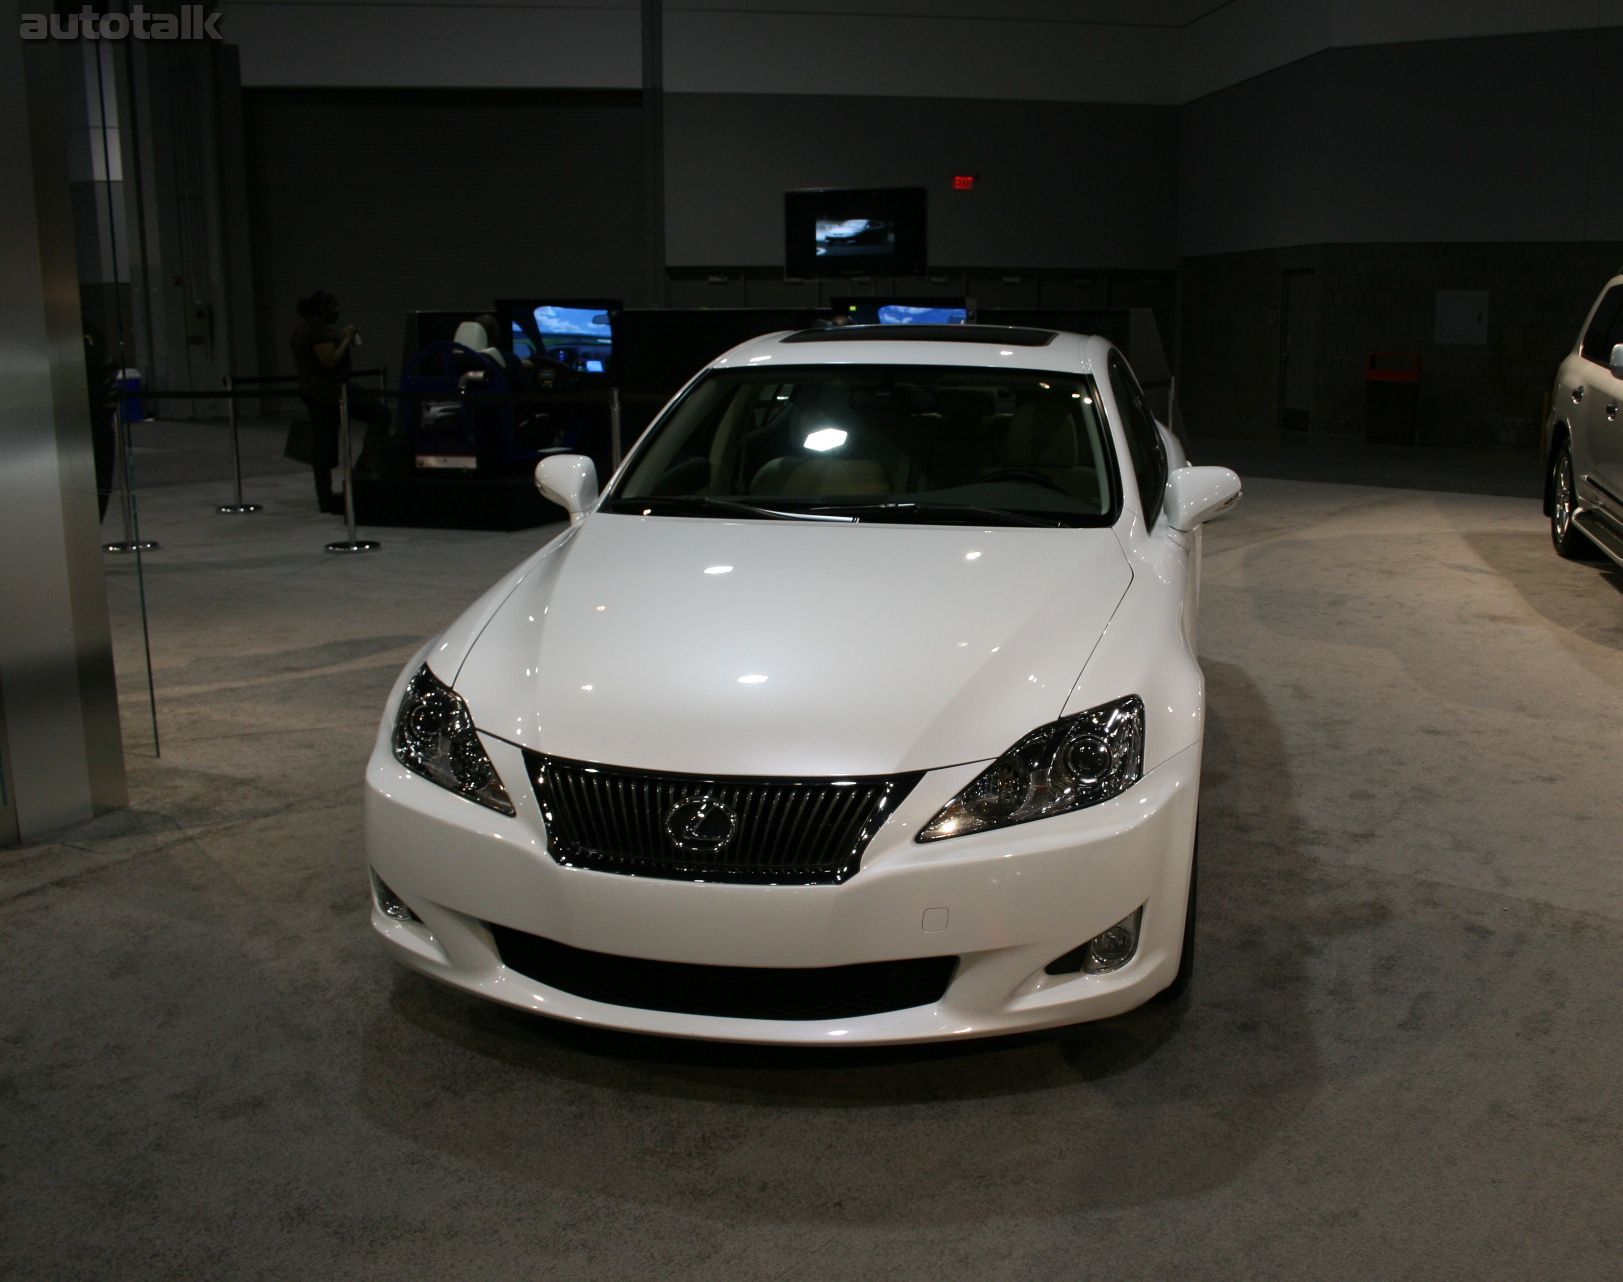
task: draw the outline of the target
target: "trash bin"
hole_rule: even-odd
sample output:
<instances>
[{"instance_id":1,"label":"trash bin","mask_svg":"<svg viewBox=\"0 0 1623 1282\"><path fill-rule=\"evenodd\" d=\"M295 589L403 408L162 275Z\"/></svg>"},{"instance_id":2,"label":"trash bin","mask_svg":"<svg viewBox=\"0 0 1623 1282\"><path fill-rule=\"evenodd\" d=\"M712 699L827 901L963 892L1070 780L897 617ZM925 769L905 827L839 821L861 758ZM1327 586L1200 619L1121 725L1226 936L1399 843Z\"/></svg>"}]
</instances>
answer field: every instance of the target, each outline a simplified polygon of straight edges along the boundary
<instances>
[{"instance_id":1,"label":"trash bin","mask_svg":"<svg viewBox=\"0 0 1623 1282\"><path fill-rule=\"evenodd\" d=\"M1369 443L1413 445L1416 439L1420 377L1420 354L1413 352L1388 352L1369 354L1365 372L1365 417L1366 439Z\"/></svg>"},{"instance_id":2,"label":"trash bin","mask_svg":"<svg viewBox=\"0 0 1623 1282\"><path fill-rule=\"evenodd\" d=\"M145 420L146 414L142 392L143 388L142 373L138 368L125 368L118 371L116 376L115 385L122 404L122 414L125 422L140 422Z\"/></svg>"}]
</instances>

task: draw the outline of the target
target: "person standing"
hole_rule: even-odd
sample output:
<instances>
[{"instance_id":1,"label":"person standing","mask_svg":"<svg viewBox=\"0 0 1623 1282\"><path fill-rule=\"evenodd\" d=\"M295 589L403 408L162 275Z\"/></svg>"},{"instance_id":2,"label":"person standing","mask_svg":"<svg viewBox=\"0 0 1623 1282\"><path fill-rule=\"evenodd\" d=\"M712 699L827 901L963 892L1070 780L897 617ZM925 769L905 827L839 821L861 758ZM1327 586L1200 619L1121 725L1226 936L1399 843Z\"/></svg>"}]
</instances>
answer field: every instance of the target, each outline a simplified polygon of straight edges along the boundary
<instances>
[{"instance_id":1,"label":"person standing","mask_svg":"<svg viewBox=\"0 0 1623 1282\"><path fill-rule=\"evenodd\" d=\"M349 382L352 367L351 352L361 342L356 325L338 326L339 303L332 293L318 289L297 304L299 320L290 336L300 394L311 417L314 482L321 512L343 513L343 498L332 490L332 470L339 460L340 389ZM358 469L376 454L391 420L391 412L376 396L361 387L349 387L349 414L351 421L360 420L368 425Z\"/></svg>"}]
</instances>

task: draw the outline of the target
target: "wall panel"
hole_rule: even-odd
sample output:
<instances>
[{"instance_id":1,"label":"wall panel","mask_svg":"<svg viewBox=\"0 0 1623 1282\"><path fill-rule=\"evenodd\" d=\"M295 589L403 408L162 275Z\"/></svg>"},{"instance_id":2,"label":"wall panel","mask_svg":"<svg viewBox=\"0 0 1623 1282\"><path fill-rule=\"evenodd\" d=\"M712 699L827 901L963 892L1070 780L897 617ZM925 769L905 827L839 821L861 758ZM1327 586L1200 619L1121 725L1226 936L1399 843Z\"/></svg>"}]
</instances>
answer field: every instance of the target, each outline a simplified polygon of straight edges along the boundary
<instances>
[{"instance_id":1,"label":"wall panel","mask_svg":"<svg viewBox=\"0 0 1623 1282\"><path fill-rule=\"evenodd\" d=\"M1023 268L1084 266L1164 268L1174 263L1176 112L1173 108L1071 103L980 102L959 100L675 94L666 99L666 183L667 259L672 266L781 264L783 260L783 192L800 187L924 186L928 191L931 264ZM977 190L953 193L949 179L959 171L979 174Z\"/></svg>"},{"instance_id":2,"label":"wall panel","mask_svg":"<svg viewBox=\"0 0 1623 1282\"><path fill-rule=\"evenodd\" d=\"M287 344L297 299L320 286L338 294L347 319L362 325L367 344L364 360L396 362L406 311L487 304L507 294L609 295L640 304L644 287L644 193L640 97L635 94L428 91L249 90L244 95L253 224L260 370L286 372L290 366Z\"/></svg>"}]
</instances>

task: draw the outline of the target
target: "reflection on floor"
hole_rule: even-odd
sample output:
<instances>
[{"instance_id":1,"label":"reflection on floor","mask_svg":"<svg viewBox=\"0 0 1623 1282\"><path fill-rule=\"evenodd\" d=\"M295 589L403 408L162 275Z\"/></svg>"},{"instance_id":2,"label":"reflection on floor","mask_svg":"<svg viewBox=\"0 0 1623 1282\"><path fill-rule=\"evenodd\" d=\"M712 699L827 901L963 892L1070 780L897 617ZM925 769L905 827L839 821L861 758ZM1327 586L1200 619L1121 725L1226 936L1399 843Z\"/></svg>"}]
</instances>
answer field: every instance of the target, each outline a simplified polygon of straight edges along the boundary
<instances>
[{"instance_id":1,"label":"reflection on floor","mask_svg":"<svg viewBox=\"0 0 1623 1282\"><path fill-rule=\"evenodd\" d=\"M217 481L156 486L142 496L143 531L164 544L144 560L164 755L151 756L132 560L108 561L134 804L41 846L0 855L0 927L8 962L0 1019L0 1143L11 1178L0 1204L0 1274L7 1276L420 1276L737 1278L1168 1277L1611 1276L1623 1209L1623 1137L1614 1101L1623 1045L1623 862L1617 858L1623 709L1623 577L1554 558L1535 501L1252 479L1240 512L1208 530L1202 650L1210 688L1198 974L1190 1002L1052 1036L921 1051L795 1054L593 1035L486 1006L391 968L369 939L359 844L359 776L387 687L410 652L542 536L383 529L370 557L324 556L339 523L315 513L308 474L261 467L250 492L262 515L216 516Z\"/></svg>"}]
</instances>

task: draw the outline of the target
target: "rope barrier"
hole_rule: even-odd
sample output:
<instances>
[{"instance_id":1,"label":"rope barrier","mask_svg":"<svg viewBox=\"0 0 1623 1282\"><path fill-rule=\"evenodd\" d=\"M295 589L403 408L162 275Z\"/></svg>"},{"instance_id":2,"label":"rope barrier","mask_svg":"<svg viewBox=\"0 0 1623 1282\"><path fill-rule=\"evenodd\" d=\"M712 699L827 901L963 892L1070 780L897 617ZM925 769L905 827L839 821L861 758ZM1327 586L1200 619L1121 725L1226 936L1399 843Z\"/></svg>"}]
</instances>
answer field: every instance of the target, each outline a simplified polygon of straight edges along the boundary
<instances>
[{"instance_id":1,"label":"rope barrier","mask_svg":"<svg viewBox=\"0 0 1623 1282\"><path fill-rule=\"evenodd\" d=\"M357 538L354 495L353 444L350 438L349 385L354 378L378 377L379 387L370 393L386 404L454 400L472 406L514 405L559 407L590 406L608 409L612 468L617 468L623 455L622 401L643 405L664 403L669 397L662 393L621 393L620 388L578 390L566 392L489 392L472 388L453 391L394 391L387 387L387 367L352 371L348 379L339 385L339 428L347 539L325 544L325 551L337 553L362 553L380 548L380 542ZM234 501L215 505L218 514L247 515L263 511L262 505L245 500L237 402L243 399L265 399L267 388L295 388L300 381L296 375L226 375L219 390L143 388L143 397L150 401L226 401ZM103 545L108 553L157 549L157 542L137 541L132 518L133 488L127 481L124 494L125 540ZM118 457L128 460L130 426L119 412Z\"/></svg>"}]
</instances>

